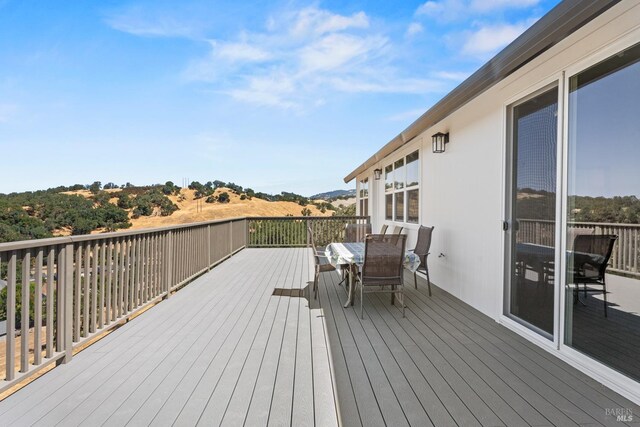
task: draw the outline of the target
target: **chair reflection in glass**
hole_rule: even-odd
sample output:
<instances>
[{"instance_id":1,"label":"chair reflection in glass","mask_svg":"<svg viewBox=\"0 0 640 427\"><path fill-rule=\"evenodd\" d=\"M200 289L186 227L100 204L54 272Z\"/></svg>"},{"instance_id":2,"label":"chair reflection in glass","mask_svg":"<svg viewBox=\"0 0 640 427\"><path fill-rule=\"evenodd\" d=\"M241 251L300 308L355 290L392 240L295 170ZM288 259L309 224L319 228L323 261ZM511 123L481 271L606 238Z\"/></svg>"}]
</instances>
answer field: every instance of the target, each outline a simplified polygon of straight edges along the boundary
<instances>
[{"instance_id":1,"label":"chair reflection in glass","mask_svg":"<svg viewBox=\"0 0 640 427\"><path fill-rule=\"evenodd\" d=\"M573 245L573 267L569 272L569 282L574 284L574 303L579 303L586 304L579 299L580 285L583 284L583 291L585 300L589 292L603 293L604 312L604 316L608 318L607 307L606 271L609 260L612 254L614 245L618 237L615 235L587 235L583 234L575 237ZM597 290L595 287L601 287Z\"/></svg>"}]
</instances>

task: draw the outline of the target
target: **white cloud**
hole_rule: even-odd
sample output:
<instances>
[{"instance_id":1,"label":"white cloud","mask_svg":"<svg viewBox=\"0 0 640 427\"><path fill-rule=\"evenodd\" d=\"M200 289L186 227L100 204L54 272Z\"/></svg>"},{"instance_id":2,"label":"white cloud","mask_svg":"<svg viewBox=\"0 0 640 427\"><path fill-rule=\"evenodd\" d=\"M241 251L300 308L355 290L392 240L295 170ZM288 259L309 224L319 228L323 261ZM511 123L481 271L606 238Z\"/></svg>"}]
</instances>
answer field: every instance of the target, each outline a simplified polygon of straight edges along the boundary
<instances>
[{"instance_id":1,"label":"white cloud","mask_svg":"<svg viewBox=\"0 0 640 427\"><path fill-rule=\"evenodd\" d=\"M415 14L417 16L426 16L445 21L460 21L472 18L476 15L482 15L502 10L525 8L534 6L538 4L540 0L439 0L428 0L417 8Z\"/></svg>"},{"instance_id":2,"label":"white cloud","mask_svg":"<svg viewBox=\"0 0 640 427\"><path fill-rule=\"evenodd\" d=\"M423 25L417 22L412 22L407 28L405 34L407 37L411 37L424 31Z\"/></svg>"},{"instance_id":3,"label":"white cloud","mask_svg":"<svg viewBox=\"0 0 640 427\"><path fill-rule=\"evenodd\" d=\"M451 21L463 19L468 16L469 11L467 8L468 5L462 0L449 0L435 1L429 0L418 7L415 13L416 17L421 15L435 18L446 21Z\"/></svg>"},{"instance_id":4,"label":"white cloud","mask_svg":"<svg viewBox=\"0 0 640 427\"><path fill-rule=\"evenodd\" d=\"M237 61L260 62L265 61L271 58L271 54L267 51L259 47L251 45L245 42L219 43L215 41L211 41L214 53L219 57L233 62Z\"/></svg>"},{"instance_id":5,"label":"white cloud","mask_svg":"<svg viewBox=\"0 0 640 427\"><path fill-rule=\"evenodd\" d=\"M523 8L535 6L539 3L540 0L471 0L471 7L473 10L485 12L491 11L499 9L516 8Z\"/></svg>"},{"instance_id":6,"label":"white cloud","mask_svg":"<svg viewBox=\"0 0 640 427\"><path fill-rule=\"evenodd\" d=\"M467 39L462 48L463 53L471 55L482 56L493 53L507 45L525 31L535 20L531 21L523 22L512 24L503 24L491 25L482 27L468 35Z\"/></svg>"},{"instance_id":7,"label":"white cloud","mask_svg":"<svg viewBox=\"0 0 640 427\"><path fill-rule=\"evenodd\" d=\"M289 76L285 74L275 73L271 75L248 77L246 81L246 85L228 91L227 93L235 99L257 105L264 106L273 106L288 109L296 106L296 102L294 101L297 97L295 81Z\"/></svg>"},{"instance_id":8,"label":"white cloud","mask_svg":"<svg viewBox=\"0 0 640 427\"><path fill-rule=\"evenodd\" d=\"M301 110L325 104L327 91L354 93L423 93L441 89L437 81L407 77L405 71L393 65L395 52L389 37L369 28L369 18L363 11L346 16L315 8L307 8L270 17L265 24L266 30L249 32L243 31L230 39L210 41L211 51L207 56L189 64L184 73L186 80L203 81L217 85L218 91L226 94L237 100L258 105Z\"/></svg>"},{"instance_id":9,"label":"white cloud","mask_svg":"<svg viewBox=\"0 0 640 427\"><path fill-rule=\"evenodd\" d=\"M295 17L290 30L291 34L299 37L311 34L320 35L350 29L364 29L369 27L369 17L362 11L349 16L338 15L325 10L318 9L314 7L310 7L295 13Z\"/></svg>"},{"instance_id":10,"label":"white cloud","mask_svg":"<svg viewBox=\"0 0 640 427\"><path fill-rule=\"evenodd\" d=\"M151 37L177 37L198 38L202 30L203 24L196 18L186 18L176 11L171 11L150 9L139 7L130 7L111 14L105 18L106 24L119 31L124 32L138 36Z\"/></svg>"},{"instance_id":11,"label":"white cloud","mask_svg":"<svg viewBox=\"0 0 640 427\"><path fill-rule=\"evenodd\" d=\"M383 37L377 36L364 37L345 34L330 34L302 48L299 55L300 63L303 72L335 70L348 65L355 65L366 61L369 57L378 55L387 44L387 39Z\"/></svg>"}]
</instances>

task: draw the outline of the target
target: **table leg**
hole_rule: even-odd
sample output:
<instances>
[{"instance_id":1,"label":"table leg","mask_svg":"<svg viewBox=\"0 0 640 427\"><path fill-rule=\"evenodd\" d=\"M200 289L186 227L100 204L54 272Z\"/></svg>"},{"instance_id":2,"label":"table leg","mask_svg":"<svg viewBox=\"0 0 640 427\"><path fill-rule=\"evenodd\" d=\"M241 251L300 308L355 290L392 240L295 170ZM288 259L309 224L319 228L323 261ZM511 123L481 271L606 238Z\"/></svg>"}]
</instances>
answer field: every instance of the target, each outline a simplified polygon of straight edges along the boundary
<instances>
[{"instance_id":1,"label":"table leg","mask_svg":"<svg viewBox=\"0 0 640 427\"><path fill-rule=\"evenodd\" d=\"M348 299L344 306L346 308L354 305L355 285L354 277L355 277L357 267L354 264L349 265L348 290Z\"/></svg>"}]
</instances>

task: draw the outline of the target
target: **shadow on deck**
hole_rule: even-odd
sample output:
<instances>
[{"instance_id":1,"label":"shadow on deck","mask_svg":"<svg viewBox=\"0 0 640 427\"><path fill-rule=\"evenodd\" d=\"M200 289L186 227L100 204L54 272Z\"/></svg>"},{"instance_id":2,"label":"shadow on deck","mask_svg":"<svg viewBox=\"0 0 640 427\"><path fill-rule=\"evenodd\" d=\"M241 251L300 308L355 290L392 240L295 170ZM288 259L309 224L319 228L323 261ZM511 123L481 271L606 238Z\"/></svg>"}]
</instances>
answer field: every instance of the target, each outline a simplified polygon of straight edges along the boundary
<instances>
[{"instance_id":1,"label":"shadow on deck","mask_svg":"<svg viewBox=\"0 0 640 427\"><path fill-rule=\"evenodd\" d=\"M297 290L307 287L314 271L308 249L285 249L245 249L171 297L77 355L71 363L58 367L0 403L0 425L173 425L368 425L483 425L620 425L606 410L626 408L640 415L640 408L435 286L433 297L429 297L423 280L415 291L412 278L407 280L408 308L404 320L398 308L390 305L388 295L369 294L365 301L365 318L361 321L356 310L341 308L346 296L337 274L322 274L318 301L303 299Z\"/></svg>"}]
</instances>

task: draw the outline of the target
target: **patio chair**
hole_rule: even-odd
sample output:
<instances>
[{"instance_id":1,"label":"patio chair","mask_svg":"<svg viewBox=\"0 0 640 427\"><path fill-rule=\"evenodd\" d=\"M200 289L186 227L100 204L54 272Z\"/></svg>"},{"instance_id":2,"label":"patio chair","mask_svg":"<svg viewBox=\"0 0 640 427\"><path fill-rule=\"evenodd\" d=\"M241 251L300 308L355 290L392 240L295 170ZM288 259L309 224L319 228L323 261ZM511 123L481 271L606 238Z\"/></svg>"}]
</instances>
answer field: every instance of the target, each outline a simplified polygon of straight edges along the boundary
<instances>
[{"instance_id":1,"label":"patio chair","mask_svg":"<svg viewBox=\"0 0 640 427\"><path fill-rule=\"evenodd\" d=\"M402 313L404 318L405 310L403 287L403 264L405 253L406 235L368 235L365 240L365 248L364 261L361 272L358 276L357 281L360 287L361 313L361 318L363 318L363 301L364 293L369 292L382 292L396 294L400 294L400 301L402 305ZM368 291L367 288L376 288ZM395 297L392 301L394 304Z\"/></svg>"},{"instance_id":2,"label":"patio chair","mask_svg":"<svg viewBox=\"0 0 640 427\"><path fill-rule=\"evenodd\" d=\"M615 243L618 237L615 235L593 235L583 234L576 236L573 246L574 267L571 272L570 281L575 285L574 292L574 303L579 302L579 285L583 284L583 291L586 299L588 292L602 292L603 296L604 312L604 316L608 317L607 309L606 270ZM602 289L593 289L594 286L600 286Z\"/></svg>"},{"instance_id":3,"label":"patio chair","mask_svg":"<svg viewBox=\"0 0 640 427\"><path fill-rule=\"evenodd\" d=\"M576 237L580 235L593 235L595 232L595 228L578 228L574 227L569 229L568 229L566 242L568 251L573 251ZM551 259L552 260L544 260L542 263L543 278L542 280L544 283L553 284L555 276L555 260ZM526 264L524 267L527 268Z\"/></svg>"},{"instance_id":4,"label":"patio chair","mask_svg":"<svg viewBox=\"0 0 640 427\"><path fill-rule=\"evenodd\" d=\"M351 243L360 242L364 242L366 235L371 234L371 224L347 224L345 231L345 237L344 241Z\"/></svg>"},{"instance_id":5,"label":"patio chair","mask_svg":"<svg viewBox=\"0 0 640 427\"><path fill-rule=\"evenodd\" d=\"M313 286L314 299L317 299L318 287L318 282L320 273L335 271L336 269L329 261L325 255L318 252L313 236L312 228L308 226L307 230L308 236L308 240L309 244L313 251L314 259L315 270Z\"/></svg>"},{"instance_id":6,"label":"patio chair","mask_svg":"<svg viewBox=\"0 0 640 427\"><path fill-rule=\"evenodd\" d=\"M395 237L402 235L403 227L401 226L395 226L391 235L392 236L397 236ZM393 241L394 244L397 242Z\"/></svg>"},{"instance_id":7,"label":"patio chair","mask_svg":"<svg viewBox=\"0 0 640 427\"><path fill-rule=\"evenodd\" d=\"M420 259L420 265L414 274L414 280L416 290L417 288L417 277L416 272L421 271L426 274L429 296L433 295L432 294L430 283L429 271L427 262L432 238L432 234L434 227L430 227L420 226L417 239L416 245L413 251Z\"/></svg>"},{"instance_id":8,"label":"patio chair","mask_svg":"<svg viewBox=\"0 0 640 427\"><path fill-rule=\"evenodd\" d=\"M387 224L383 224L383 225L379 234L381 235L385 235L388 228L388 225Z\"/></svg>"},{"instance_id":9,"label":"patio chair","mask_svg":"<svg viewBox=\"0 0 640 427\"><path fill-rule=\"evenodd\" d=\"M401 226L395 226L392 234L398 235L402 233L403 229L403 227Z\"/></svg>"}]
</instances>

